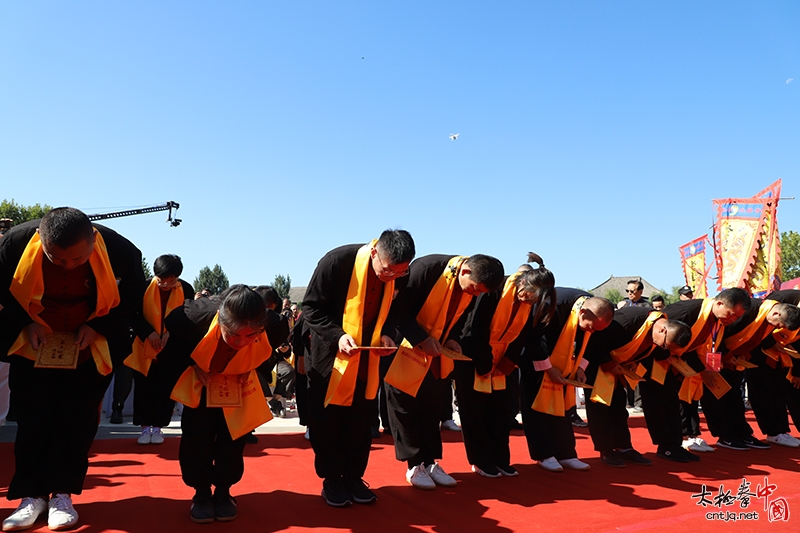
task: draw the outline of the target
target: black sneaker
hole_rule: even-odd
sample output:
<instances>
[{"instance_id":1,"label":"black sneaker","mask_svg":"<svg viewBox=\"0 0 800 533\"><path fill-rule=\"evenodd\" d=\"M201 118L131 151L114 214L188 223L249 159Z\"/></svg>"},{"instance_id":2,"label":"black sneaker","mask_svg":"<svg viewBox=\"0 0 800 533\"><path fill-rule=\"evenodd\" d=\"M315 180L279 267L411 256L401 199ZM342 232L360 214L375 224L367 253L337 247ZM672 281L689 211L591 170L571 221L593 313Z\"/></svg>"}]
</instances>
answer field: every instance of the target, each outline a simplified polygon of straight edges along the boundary
<instances>
[{"instance_id":1,"label":"black sneaker","mask_svg":"<svg viewBox=\"0 0 800 533\"><path fill-rule=\"evenodd\" d=\"M606 452L601 452L601 461L609 466L617 468L625 468L626 466L619 453L615 451L608 451Z\"/></svg>"},{"instance_id":2,"label":"black sneaker","mask_svg":"<svg viewBox=\"0 0 800 533\"><path fill-rule=\"evenodd\" d=\"M381 434L378 428L374 427L372 427L371 430L371 438L374 439L379 439L381 436Z\"/></svg>"},{"instance_id":3,"label":"black sneaker","mask_svg":"<svg viewBox=\"0 0 800 533\"><path fill-rule=\"evenodd\" d=\"M677 451L690 461L692 462L696 462L700 461L700 457L697 455L681 447L676 449L678 450Z\"/></svg>"},{"instance_id":4,"label":"black sneaker","mask_svg":"<svg viewBox=\"0 0 800 533\"><path fill-rule=\"evenodd\" d=\"M112 413L109 422L112 424L122 424L124 421L123 415L122 408L114 407L112 409Z\"/></svg>"},{"instance_id":5,"label":"black sneaker","mask_svg":"<svg viewBox=\"0 0 800 533\"><path fill-rule=\"evenodd\" d=\"M345 477L343 479L344 489L351 494L350 495L355 503L364 504L374 503L377 499L377 496L368 488L368 484L360 478L354 477Z\"/></svg>"},{"instance_id":6,"label":"black sneaker","mask_svg":"<svg viewBox=\"0 0 800 533\"><path fill-rule=\"evenodd\" d=\"M509 465L503 465L499 466L496 466L501 475L511 477L518 476L519 472L513 466Z\"/></svg>"},{"instance_id":7,"label":"black sneaker","mask_svg":"<svg viewBox=\"0 0 800 533\"><path fill-rule=\"evenodd\" d=\"M213 501L210 494L197 494L193 497L190 512L190 516L192 521L196 523L209 523L215 521L215 510Z\"/></svg>"},{"instance_id":8,"label":"black sneaker","mask_svg":"<svg viewBox=\"0 0 800 533\"><path fill-rule=\"evenodd\" d=\"M757 439L752 435L749 436L742 439L742 440L746 445L747 447L757 449L769 449L772 447L768 443Z\"/></svg>"},{"instance_id":9,"label":"black sneaker","mask_svg":"<svg viewBox=\"0 0 800 533\"><path fill-rule=\"evenodd\" d=\"M652 461L644 457L641 453L634 449L631 449L624 452L617 452L619 456L623 461L628 462L635 464L646 466L652 465Z\"/></svg>"},{"instance_id":10,"label":"black sneaker","mask_svg":"<svg viewBox=\"0 0 800 533\"><path fill-rule=\"evenodd\" d=\"M745 451L750 449L745 441L738 439L731 439L719 438L716 445L721 447L734 450Z\"/></svg>"},{"instance_id":11,"label":"black sneaker","mask_svg":"<svg viewBox=\"0 0 800 533\"><path fill-rule=\"evenodd\" d=\"M687 463L691 460L679 452L683 448L675 448L659 447L657 451L657 456L670 461L682 463Z\"/></svg>"},{"instance_id":12,"label":"black sneaker","mask_svg":"<svg viewBox=\"0 0 800 533\"><path fill-rule=\"evenodd\" d=\"M322 496L329 505L336 507L343 507L352 505L352 495L345 489L343 481L341 478L326 478L323 482Z\"/></svg>"},{"instance_id":13,"label":"black sneaker","mask_svg":"<svg viewBox=\"0 0 800 533\"><path fill-rule=\"evenodd\" d=\"M573 426L576 427L580 428L584 428L588 427L588 423L581 418L577 413L573 413L570 418L570 420Z\"/></svg>"},{"instance_id":14,"label":"black sneaker","mask_svg":"<svg viewBox=\"0 0 800 533\"><path fill-rule=\"evenodd\" d=\"M238 516L237 504L236 500L228 494L214 494L213 501L214 515L216 520L223 522L233 521Z\"/></svg>"},{"instance_id":15,"label":"black sneaker","mask_svg":"<svg viewBox=\"0 0 800 533\"><path fill-rule=\"evenodd\" d=\"M248 444L256 444L259 442L258 437L253 433L251 432L245 435L245 442Z\"/></svg>"},{"instance_id":16,"label":"black sneaker","mask_svg":"<svg viewBox=\"0 0 800 533\"><path fill-rule=\"evenodd\" d=\"M502 476L501 472L496 466L489 464L484 465L472 465L471 469L475 473L488 478L497 478Z\"/></svg>"}]
</instances>

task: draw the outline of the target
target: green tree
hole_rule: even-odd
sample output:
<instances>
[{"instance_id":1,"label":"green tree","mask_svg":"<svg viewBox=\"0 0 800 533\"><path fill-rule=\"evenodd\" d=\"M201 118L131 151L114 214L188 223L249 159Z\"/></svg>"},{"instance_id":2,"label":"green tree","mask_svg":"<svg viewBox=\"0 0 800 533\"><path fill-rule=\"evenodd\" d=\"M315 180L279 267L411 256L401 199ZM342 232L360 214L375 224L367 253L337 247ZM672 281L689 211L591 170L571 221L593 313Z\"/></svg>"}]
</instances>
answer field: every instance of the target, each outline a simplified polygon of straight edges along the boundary
<instances>
[{"instance_id":1,"label":"green tree","mask_svg":"<svg viewBox=\"0 0 800 533\"><path fill-rule=\"evenodd\" d=\"M201 269L196 279L194 280L193 285L196 292L199 292L206 287L212 294L217 295L229 287L229 282L228 278L220 266L217 264L211 269L206 266Z\"/></svg>"},{"instance_id":2,"label":"green tree","mask_svg":"<svg viewBox=\"0 0 800 533\"><path fill-rule=\"evenodd\" d=\"M618 289L610 289L605 292L604 297L610 301L615 305L619 302L623 300L624 298L621 293Z\"/></svg>"},{"instance_id":3,"label":"green tree","mask_svg":"<svg viewBox=\"0 0 800 533\"><path fill-rule=\"evenodd\" d=\"M788 281L800 277L800 234L794 231L781 232L781 281Z\"/></svg>"},{"instance_id":4,"label":"green tree","mask_svg":"<svg viewBox=\"0 0 800 533\"><path fill-rule=\"evenodd\" d=\"M38 203L30 206L25 206L18 204L12 199L11 201L3 200L0 204L0 218L10 218L15 225L35 219L40 218L53 208L46 204L43 206Z\"/></svg>"},{"instance_id":5,"label":"green tree","mask_svg":"<svg viewBox=\"0 0 800 533\"><path fill-rule=\"evenodd\" d=\"M149 279L153 277L153 275L149 265L145 257L143 255L142 260L142 266L145 277L145 279Z\"/></svg>"},{"instance_id":6,"label":"green tree","mask_svg":"<svg viewBox=\"0 0 800 533\"><path fill-rule=\"evenodd\" d=\"M280 274L277 274L274 279L273 286L278 293L281 298L289 298L289 296L291 285L291 279L289 275L284 276Z\"/></svg>"}]
</instances>

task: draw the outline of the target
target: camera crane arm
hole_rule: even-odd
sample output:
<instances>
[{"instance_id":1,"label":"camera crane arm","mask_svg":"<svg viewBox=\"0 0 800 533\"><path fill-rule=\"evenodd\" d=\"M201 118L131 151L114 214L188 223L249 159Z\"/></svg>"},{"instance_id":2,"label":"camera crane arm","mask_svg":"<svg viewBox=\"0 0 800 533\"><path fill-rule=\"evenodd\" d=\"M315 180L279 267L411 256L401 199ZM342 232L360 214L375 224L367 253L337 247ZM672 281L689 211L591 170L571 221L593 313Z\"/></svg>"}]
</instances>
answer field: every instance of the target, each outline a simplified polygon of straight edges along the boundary
<instances>
[{"instance_id":1,"label":"camera crane arm","mask_svg":"<svg viewBox=\"0 0 800 533\"><path fill-rule=\"evenodd\" d=\"M97 221L112 218L116 218L162 211L168 211L167 223L168 221L171 227L178 227L183 220L177 218L177 211L180 205L174 201L169 201L163 204L135 209L125 210L101 214L91 214L86 216L92 221ZM173 217L173 210L174 208L174 216Z\"/></svg>"}]
</instances>

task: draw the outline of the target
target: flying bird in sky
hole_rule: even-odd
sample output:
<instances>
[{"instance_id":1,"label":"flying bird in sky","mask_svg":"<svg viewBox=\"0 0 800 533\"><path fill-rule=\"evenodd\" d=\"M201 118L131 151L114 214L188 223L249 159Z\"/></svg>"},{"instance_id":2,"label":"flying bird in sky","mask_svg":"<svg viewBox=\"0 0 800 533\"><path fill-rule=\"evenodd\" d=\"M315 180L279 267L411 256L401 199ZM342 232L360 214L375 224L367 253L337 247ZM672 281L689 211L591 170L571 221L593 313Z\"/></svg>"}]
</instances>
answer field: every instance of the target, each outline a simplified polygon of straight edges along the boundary
<instances>
[{"instance_id":1,"label":"flying bird in sky","mask_svg":"<svg viewBox=\"0 0 800 533\"><path fill-rule=\"evenodd\" d=\"M461 133L457 133L455 134L450 134L449 136L450 140L454 141L457 140L457 139L460 134Z\"/></svg>"}]
</instances>

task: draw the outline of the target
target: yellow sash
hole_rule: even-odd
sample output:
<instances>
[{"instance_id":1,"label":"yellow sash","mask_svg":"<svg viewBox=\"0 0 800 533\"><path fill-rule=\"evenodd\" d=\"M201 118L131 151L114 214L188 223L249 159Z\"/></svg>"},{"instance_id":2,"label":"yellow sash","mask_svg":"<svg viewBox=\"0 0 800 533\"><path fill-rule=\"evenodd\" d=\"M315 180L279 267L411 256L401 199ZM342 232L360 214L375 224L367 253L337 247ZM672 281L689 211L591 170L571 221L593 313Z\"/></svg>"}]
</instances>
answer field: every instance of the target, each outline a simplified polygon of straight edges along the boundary
<instances>
[{"instance_id":1,"label":"yellow sash","mask_svg":"<svg viewBox=\"0 0 800 533\"><path fill-rule=\"evenodd\" d=\"M696 351L701 358L705 358L705 354L719 349L721 343L724 335L724 326L718 322L719 326L716 336L718 340L715 347L713 335L709 332L703 340L699 338L709 320L718 321L712 312L715 300L711 298L706 298L703 302L698 318L691 328L692 338L687 347L678 350L677 356L681 356L689 350ZM682 383L678 394L680 399L688 403L702 398L703 386L701 375L697 375L685 378Z\"/></svg>"},{"instance_id":2,"label":"yellow sash","mask_svg":"<svg viewBox=\"0 0 800 533\"><path fill-rule=\"evenodd\" d=\"M357 253L348 289L342 326L345 333L353 337L357 345L363 345L363 318L367 287L367 278L371 264L371 249L378 241L374 240L369 244L361 247ZM361 352L350 355L338 351L334 364L325 399L325 406L331 404L345 406L352 405L357 378ZM383 294L379 313L369 346L380 346L381 331L388 315L394 292L394 279L384 283ZM366 351L363 355L368 357L368 371L366 399L375 399L379 383L379 356Z\"/></svg>"},{"instance_id":3,"label":"yellow sash","mask_svg":"<svg viewBox=\"0 0 800 533\"><path fill-rule=\"evenodd\" d=\"M462 292L459 299L456 303L457 307L450 324L445 324L447 317L448 308L451 303L451 297L458 281L458 275L462 265L469 257L463 256L456 256L450 259L442 274L436 282L416 318L420 326L427 332L429 336L440 341L447 338L451 329L463 313L472 298L469 294ZM422 364L404 365L402 353L398 352L385 378L386 382L412 396L416 396L419 387L432 364L433 358L425 356ZM447 377L455 367L451 358L439 356L441 378ZM402 345L411 348L410 343L404 339ZM414 368L414 372L407 372L409 368Z\"/></svg>"},{"instance_id":4,"label":"yellow sash","mask_svg":"<svg viewBox=\"0 0 800 533\"><path fill-rule=\"evenodd\" d=\"M39 233L37 231L31 238L22 254L16 269L9 289L12 294L33 320L46 328L49 333L53 330L38 316L44 309L41 303L45 288L42 270L42 262L45 255L43 249ZM109 311L120 303L119 291L103 238L99 232L95 232L94 248L89 263L95 278L97 298L94 310L87 320L107 315ZM98 338L90 346L91 352L99 373L107 376L112 370L111 356L106 338L98 333ZM20 355L34 361L37 354L32 348L24 328L7 354Z\"/></svg>"},{"instance_id":5,"label":"yellow sash","mask_svg":"<svg viewBox=\"0 0 800 533\"><path fill-rule=\"evenodd\" d=\"M738 333L726 339L725 345L733 355L745 355L736 352L754 338L759 329L764 323L768 314L778 302L774 300L764 300L761 304L756 318L751 323ZM775 329L771 325L762 331L762 336L755 345L759 344Z\"/></svg>"},{"instance_id":6,"label":"yellow sash","mask_svg":"<svg viewBox=\"0 0 800 533\"><path fill-rule=\"evenodd\" d=\"M221 374L232 375L249 374L242 388L242 407L222 407L228 429L233 439L237 439L273 418L256 374L255 369L270 357L272 349L266 335L263 331L255 342L237 352ZM203 387L192 365L183 372L171 394L172 399L192 408L198 408ZM206 334L192 352L191 357L195 364L206 372L210 372L210 364L221 337L217 314L212 321Z\"/></svg>"},{"instance_id":7,"label":"yellow sash","mask_svg":"<svg viewBox=\"0 0 800 533\"><path fill-rule=\"evenodd\" d=\"M516 273L507 278L501 297L492 319L490 333L490 343L493 359L493 368L504 355L510 343L518 337L529 318L531 305L525 302L519 302L516 314L512 315L518 292L516 282L520 274ZM506 386L504 375L479 376L476 372L474 382L474 390L481 392L489 393L493 390L504 390Z\"/></svg>"},{"instance_id":8,"label":"yellow sash","mask_svg":"<svg viewBox=\"0 0 800 533\"><path fill-rule=\"evenodd\" d=\"M660 311L651 311L645 321L636 333L631 341L611 352L612 359L621 364L633 359L649 347L648 355L655 347L650 333L655 322L665 316ZM615 383L615 375L605 372L602 368L598 368L597 376L592 391L591 400L604 405L610 405L613 395ZM637 384L628 379L632 390ZM641 376L645 374L639 372L644 368L640 365L637 374Z\"/></svg>"},{"instance_id":9,"label":"yellow sash","mask_svg":"<svg viewBox=\"0 0 800 533\"><path fill-rule=\"evenodd\" d=\"M553 367L559 369L565 378L573 379L582 359L586 346L591 335L589 331L584 332L583 341L578 353L577 357L573 358L575 346L575 340L578 329L579 312L587 296L582 296L575 302L565 325L550 356L550 361ZM533 409L544 413L563 417L566 411L575 405L575 396L574 387L570 385L563 385L552 382L545 372L541 387L532 405Z\"/></svg>"},{"instance_id":10,"label":"yellow sash","mask_svg":"<svg viewBox=\"0 0 800 533\"><path fill-rule=\"evenodd\" d=\"M157 279L153 278L144 295L143 302L143 315L148 324L162 337L166 330L162 328L163 320L172 310L183 305L184 297L183 286L179 281L175 288L171 289L167 303L164 317L161 316L161 292L158 286ZM140 340L137 335L134 340L132 352L124 361L125 365L147 376L153 358L156 354L151 344L146 340Z\"/></svg>"}]
</instances>

